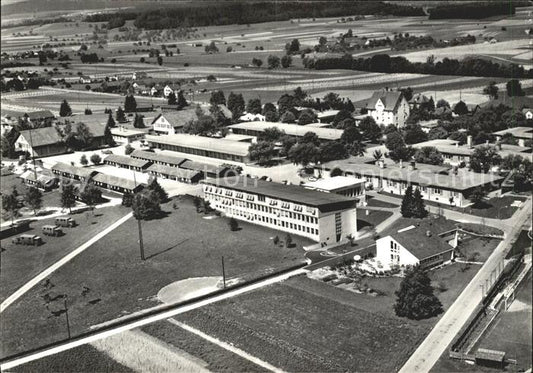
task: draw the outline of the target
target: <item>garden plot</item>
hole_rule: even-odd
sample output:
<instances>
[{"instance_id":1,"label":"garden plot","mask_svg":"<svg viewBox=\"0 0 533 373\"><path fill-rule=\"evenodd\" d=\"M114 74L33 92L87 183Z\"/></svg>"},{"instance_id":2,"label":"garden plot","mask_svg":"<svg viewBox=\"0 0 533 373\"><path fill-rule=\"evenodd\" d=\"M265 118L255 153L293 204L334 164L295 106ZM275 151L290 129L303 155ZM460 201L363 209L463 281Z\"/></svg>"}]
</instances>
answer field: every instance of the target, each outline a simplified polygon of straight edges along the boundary
<instances>
[{"instance_id":1,"label":"garden plot","mask_svg":"<svg viewBox=\"0 0 533 373\"><path fill-rule=\"evenodd\" d=\"M293 90L300 86L303 89L328 89L340 87L370 85L385 84L387 83L392 84L398 82L411 80L427 76L422 74L396 73L398 74L381 74L364 77L357 77L352 79L348 78L340 80L315 82L300 84L289 84L255 88L256 91L263 91L267 90L272 91L280 91Z\"/></svg>"}]
</instances>

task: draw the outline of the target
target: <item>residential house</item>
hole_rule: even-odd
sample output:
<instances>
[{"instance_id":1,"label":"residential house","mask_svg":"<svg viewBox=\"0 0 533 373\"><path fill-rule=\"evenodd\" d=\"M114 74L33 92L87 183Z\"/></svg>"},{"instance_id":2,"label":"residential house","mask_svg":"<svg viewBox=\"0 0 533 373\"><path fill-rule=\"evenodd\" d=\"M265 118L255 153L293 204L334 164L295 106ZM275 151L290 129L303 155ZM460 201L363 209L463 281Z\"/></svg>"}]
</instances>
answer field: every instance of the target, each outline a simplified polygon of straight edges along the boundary
<instances>
[{"instance_id":1,"label":"residential house","mask_svg":"<svg viewBox=\"0 0 533 373\"><path fill-rule=\"evenodd\" d=\"M529 108L524 108L523 107L522 112L527 120L533 120L533 109Z\"/></svg>"},{"instance_id":2,"label":"residential house","mask_svg":"<svg viewBox=\"0 0 533 373\"><path fill-rule=\"evenodd\" d=\"M494 135L496 135L496 140L499 141L501 140L502 136L509 134L518 141L518 146L522 147L526 147L526 142L529 141L529 142L533 141L533 127L514 127L495 132Z\"/></svg>"},{"instance_id":3,"label":"residential house","mask_svg":"<svg viewBox=\"0 0 533 373\"><path fill-rule=\"evenodd\" d=\"M79 78L79 83L82 84L89 84L93 81L92 80L89 76L83 75L82 74Z\"/></svg>"},{"instance_id":4,"label":"residential house","mask_svg":"<svg viewBox=\"0 0 533 373\"><path fill-rule=\"evenodd\" d=\"M378 125L382 125L386 126L392 124L399 128L403 127L405 125L406 121L410 114L410 110L408 102L405 99L402 93L398 91L386 91L382 90L374 93L367 103L366 107L368 115L372 117Z\"/></svg>"},{"instance_id":5,"label":"residential house","mask_svg":"<svg viewBox=\"0 0 533 373\"><path fill-rule=\"evenodd\" d=\"M165 98L169 98L167 97L172 93L174 93L174 89L173 89L168 85L166 85L163 89L163 94Z\"/></svg>"}]
</instances>

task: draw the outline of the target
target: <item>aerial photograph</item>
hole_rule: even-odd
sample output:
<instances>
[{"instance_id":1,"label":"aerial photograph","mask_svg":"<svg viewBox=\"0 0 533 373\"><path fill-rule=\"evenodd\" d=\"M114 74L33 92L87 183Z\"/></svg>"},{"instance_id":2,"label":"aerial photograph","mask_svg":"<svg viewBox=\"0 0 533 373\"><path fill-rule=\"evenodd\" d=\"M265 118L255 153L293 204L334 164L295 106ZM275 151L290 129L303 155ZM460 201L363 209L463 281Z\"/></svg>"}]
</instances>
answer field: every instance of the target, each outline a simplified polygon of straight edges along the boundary
<instances>
[{"instance_id":1,"label":"aerial photograph","mask_svg":"<svg viewBox=\"0 0 533 373\"><path fill-rule=\"evenodd\" d=\"M1 0L0 371L23 373L261 373L265 372L346 373L532 372L533 0Z\"/></svg>"}]
</instances>

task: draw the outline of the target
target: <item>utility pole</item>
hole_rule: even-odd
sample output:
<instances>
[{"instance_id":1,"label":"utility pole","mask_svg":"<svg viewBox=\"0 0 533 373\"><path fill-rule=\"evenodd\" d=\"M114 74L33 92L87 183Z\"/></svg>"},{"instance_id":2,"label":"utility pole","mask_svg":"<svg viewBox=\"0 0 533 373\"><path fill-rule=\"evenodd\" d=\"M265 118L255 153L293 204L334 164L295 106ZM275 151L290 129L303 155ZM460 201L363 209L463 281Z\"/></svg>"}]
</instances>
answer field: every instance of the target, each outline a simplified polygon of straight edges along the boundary
<instances>
[{"instance_id":1,"label":"utility pole","mask_svg":"<svg viewBox=\"0 0 533 373\"><path fill-rule=\"evenodd\" d=\"M67 299L67 294L64 294L63 298L64 300L64 306L66 318L67 330L68 334L68 338L70 341L71 337L70 326L68 314Z\"/></svg>"},{"instance_id":2,"label":"utility pole","mask_svg":"<svg viewBox=\"0 0 533 373\"><path fill-rule=\"evenodd\" d=\"M36 184L37 182L37 175L35 158L35 154L33 145L32 134L32 129L33 129L31 121L30 120L29 127L29 131L30 141L31 151L30 155L32 158L33 168L35 180Z\"/></svg>"},{"instance_id":3,"label":"utility pole","mask_svg":"<svg viewBox=\"0 0 533 373\"><path fill-rule=\"evenodd\" d=\"M144 249L142 232L141 219L136 219L138 224L139 245L141 261L142 260L145 261L145 256ZM135 187L137 186L136 179L135 171L133 169L134 183Z\"/></svg>"},{"instance_id":4,"label":"utility pole","mask_svg":"<svg viewBox=\"0 0 533 373\"><path fill-rule=\"evenodd\" d=\"M224 258L222 255L222 261L221 259L222 264L222 268L223 282L223 287L224 289L226 288L226 284L225 269L224 262Z\"/></svg>"}]
</instances>

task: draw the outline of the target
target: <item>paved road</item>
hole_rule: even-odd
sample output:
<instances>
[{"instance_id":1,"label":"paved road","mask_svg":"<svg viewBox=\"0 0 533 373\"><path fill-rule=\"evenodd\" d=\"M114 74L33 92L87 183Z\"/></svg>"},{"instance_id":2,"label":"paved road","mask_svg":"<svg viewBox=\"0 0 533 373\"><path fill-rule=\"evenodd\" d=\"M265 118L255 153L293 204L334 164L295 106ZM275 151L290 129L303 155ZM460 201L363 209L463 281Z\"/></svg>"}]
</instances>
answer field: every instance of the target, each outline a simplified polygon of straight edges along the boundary
<instances>
[{"instance_id":1,"label":"paved road","mask_svg":"<svg viewBox=\"0 0 533 373\"><path fill-rule=\"evenodd\" d=\"M299 268L255 283L232 290L182 306L123 325L113 329L104 331L87 337L76 340L27 356L8 361L0 366L1 371L5 371L26 363L89 343L97 341L125 331L137 328L159 321L168 319L175 316L204 306L240 295L249 292L286 280L291 277L306 273L305 269Z\"/></svg>"},{"instance_id":2,"label":"paved road","mask_svg":"<svg viewBox=\"0 0 533 373\"><path fill-rule=\"evenodd\" d=\"M521 230L524 222L529 220L531 213L530 203L530 198L526 203L527 205L518 211L510 220L516 223L508 230L505 239L501 241L494 251L476 275L452 305L442 317L426 338L402 368L399 373L405 373L428 372L433 366L444 352L462 327L467 321L476 307L482 299L481 286L484 285L486 280L491 278L492 274L505 257L506 251L514 238Z\"/></svg>"},{"instance_id":3,"label":"paved road","mask_svg":"<svg viewBox=\"0 0 533 373\"><path fill-rule=\"evenodd\" d=\"M80 246L36 276L20 288L0 304L0 313L4 311L9 306L32 288L39 283L44 280L55 271L84 251L100 239L118 227L132 217L133 213L129 213L121 218Z\"/></svg>"}]
</instances>

